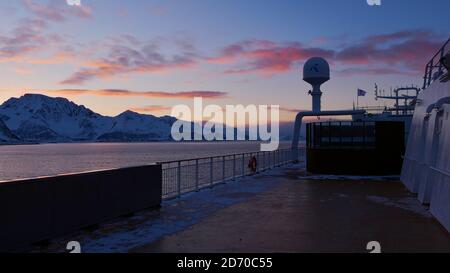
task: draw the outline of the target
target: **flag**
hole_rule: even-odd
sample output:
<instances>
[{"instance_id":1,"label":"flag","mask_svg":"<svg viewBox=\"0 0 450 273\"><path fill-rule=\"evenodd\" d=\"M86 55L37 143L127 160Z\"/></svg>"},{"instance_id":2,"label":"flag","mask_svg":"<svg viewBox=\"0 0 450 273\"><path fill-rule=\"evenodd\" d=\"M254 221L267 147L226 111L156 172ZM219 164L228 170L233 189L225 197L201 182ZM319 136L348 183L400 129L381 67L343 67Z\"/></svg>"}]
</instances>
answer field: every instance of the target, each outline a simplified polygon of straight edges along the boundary
<instances>
[{"instance_id":1,"label":"flag","mask_svg":"<svg viewBox=\"0 0 450 273\"><path fill-rule=\"evenodd\" d=\"M365 96L367 92L361 89L358 89L357 95L358 97L361 96Z\"/></svg>"}]
</instances>

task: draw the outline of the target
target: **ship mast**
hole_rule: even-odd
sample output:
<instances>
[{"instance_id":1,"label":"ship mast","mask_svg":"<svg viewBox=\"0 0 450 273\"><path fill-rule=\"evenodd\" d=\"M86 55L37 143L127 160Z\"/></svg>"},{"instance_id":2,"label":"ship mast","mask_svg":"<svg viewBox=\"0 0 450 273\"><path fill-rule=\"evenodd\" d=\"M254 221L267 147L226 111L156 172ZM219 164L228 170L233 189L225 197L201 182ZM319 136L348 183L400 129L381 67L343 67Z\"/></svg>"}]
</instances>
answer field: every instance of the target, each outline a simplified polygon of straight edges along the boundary
<instances>
[{"instance_id":1,"label":"ship mast","mask_svg":"<svg viewBox=\"0 0 450 273\"><path fill-rule=\"evenodd\" d=\"M407 115L411 112L414 111L415 105L414 105L418 95L421 89L415 86L403 87L398 87L391 91L389 95L385 95L385 90L379 90L377 84L375 84L375 100L381 99L386 100L395 100L394 107L386 109L388 111L395 112L396 115ZM402 100L404 105L400 105ZM411 92L414 95L410 95Z\"/></svg>"}]
</instances>

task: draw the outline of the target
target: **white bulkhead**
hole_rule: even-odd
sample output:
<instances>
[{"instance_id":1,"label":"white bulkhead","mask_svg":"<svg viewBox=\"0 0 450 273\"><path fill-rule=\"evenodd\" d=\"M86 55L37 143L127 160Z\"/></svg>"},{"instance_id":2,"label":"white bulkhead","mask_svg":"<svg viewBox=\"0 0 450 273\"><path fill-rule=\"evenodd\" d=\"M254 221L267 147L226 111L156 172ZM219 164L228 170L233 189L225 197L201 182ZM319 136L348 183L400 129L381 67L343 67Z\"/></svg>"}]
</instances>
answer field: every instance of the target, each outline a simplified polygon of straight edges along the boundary
<instances>
[{"instance_id":1,"label":"white bulkhead","mask_svg":"<svg viewBox=\"0 0 450 273\"><path fill-rule=\"evenodd\" d=\"M413 192L418 194L419 199L422 203L429 204L432 213L450 232L450 116L450 104L444 103L437 105L438 101L445 102L446 98L450 98L450 81L445 82L443 81L435 80L430 86L420 93L414 114L401 177L402 182Z\"/></svg>"}]
</instances>

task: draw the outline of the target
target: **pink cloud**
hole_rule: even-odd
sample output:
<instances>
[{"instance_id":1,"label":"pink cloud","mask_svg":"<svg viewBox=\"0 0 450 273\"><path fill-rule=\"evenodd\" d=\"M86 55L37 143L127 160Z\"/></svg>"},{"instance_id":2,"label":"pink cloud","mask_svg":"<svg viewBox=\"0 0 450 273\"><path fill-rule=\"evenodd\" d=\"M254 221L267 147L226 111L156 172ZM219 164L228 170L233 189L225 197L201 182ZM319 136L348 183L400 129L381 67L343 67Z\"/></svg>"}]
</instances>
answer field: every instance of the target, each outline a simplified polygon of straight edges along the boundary
<instances>
[{"instance_id":1,"label":"pink cloud","mask_svg":"<svg viewBox=\"0 0 450 273\"><path fill-rule=\"evenodd\" d=\"M386 74L393 74L413 75L421 72L427 60L441 45L443 38L431 32L423 30L410 30L398 32L369 36L354 43L350 46L344 46L332 49L317 47L310 47L298 42L279 43L265 40L249 40L237 43L224 47L217 56L207 59L211 63L226 65L232 65L223 72L227 74L255 74L271 75L290 71L296 63L301 63L314 56L320 56L337 65L355 66L351 69L347 69L340 74L347 75L364 73L381 75Z\"/></svg>"},{"instance_id":2,"label":"pink cloud","mask_svg":"<svg viewBox=\"0 0 450 273\"><path fill-rule=\"evenodd\" d=\"M84 4L80 6L68 6L65 1L61 1L51 0L47 4L43 4L37 3L32 0L22 0L23 5L32 13L39 18L43 20L47 20L51 21L60 22L66 21L69 16L85 19L92 17L92 11L90 7Z\"/></svg>"},{"instance_id":3,"label":"pink cloud","mask_svg":"<svg viewBox=\"0 0 450 273\"><path fill-rule=\"evenodd\" d=\"M270 75L273 74L285 72L290 70L296 62L302 61L313 56L319 56L330 57L333 53L324 49L314 48L303 48L301 44L297 43L289 43L291 44L277 45L261 49L256 49L244 52L240 54L243 57L249 61L243 69L231 69L224 72L229 73L252 73L257 72Z\"/></svg>"},{"instance_id":4,"label":"pink cloud","mask_svg":"<svg viewBox=\"0 0 450 273\"><path fill-rule=\"evenodd\" d=\"M197 63L197 55L193 51L194 49L188 47L184 44L178 46L182 47L181 53L170 56L161 53L159 47L152 43L148 43L136 48L128 44L136 38L130 36L126 38L127 42L114 45L110 48L107 57L100 58L87 61L85 66L77 71L69 77L61 82L61 84L68 85L80 85L88 81L98 78L106 78L118 75L122 75L140 73L152 73L163 72L176 69L183 69L191 67Z\"/></svg>"},{"instance_id":5,"label":"pink cloud","mask_svg":"<svg viewBox=\"0 0 450 273\"><path fill-rule=\"evenodd\" d=\"M122 75L145 73L158 73L175 70L190 68L199 63L205 63L221 65L225 74L257 74L265 76L270 76L291 71L296 64L301 64L311 57L320 56L325 58L335 67L338 74L345 76L350 76L355 74L378 75L396 74L413 76L421 72L426 61L439 47L443 39L434 33L421 30L409 30L398 32L368 36L349 45L343 45L333 48L329 48L317 46L312 47L299 42L278 42L267 40L247 40L231 44L221 49L217 55L208 57L203 57L198 54L194 46L187 40L175 41L179 53L170 55L161 50L161 41L141 43L135 36L124 35L118 39L111 40L112 44L108 44L105 50L99 50L95 52L107 52L106 56L100 57L89 56L84 65L60 83L64 85L80 85L95 79L102 79ZM320 37L320 40L326 40L328 44L332 44L331 38ZM336 44L340 43L339 38L334 38Z\"/></svg>"},{"instance_id":6,"label":"pink cloud","mask_svg":"<svg viewBox=\"0 0 450 273\"><path fill-rule=\"evenodd\" d=\"M296 42L284 43L278 43L266 40L249 40L230 45L221 50L218 56L208 59L209 63L228 64L234 64L234 67L225 70L225 73L232 74L259 73L269 75L285 72L291 69L295 63L316 55L320 55L326 57L330 57L334 52L325 49L315 48L306 48L301 44Z\"/></svg>"},{"instance_id":7,"label":"pink cloud","mask_svg":"<svg viewBox=\"0 0 450 273\"><path fill-rule=\"evenodd\" d=\"M58 90L49 90L46 92L56 93L62 95L92 95L99 96L122 97L143 97L152 98L175 99L191 99L197 97L201 97L211 99L219 99L227 97L228 93L220 91L206 91L202 90L186 91L173 92L169 91L135 91L123 89L99 89L95 90L89 89L60 89Z\"/></svg>"},{"instance_id":8,"label":"pink cloud","mask_svg":"<svg viewBox=\"0 0 450 273\"><path fill-rule=\"evenodd\" d=\"M414 31L410 30L382 35L371 36L361 41L354 46L345 48L336 52L335 61L341 62L346 64L359 65L385 65L385 71L389 74L393 71L397 71L397 74L408 74L422 72L426 63L439 48L442 44L443 38L429 31L419 30Z\"/></svg>"},{"instance_id":9,"label":"pink cloud","mask_svg":"<svg viewBox=\"0 0 450 273\"><path fill-rule=\"evenodd\" d=\"M0 36L0 62L15 62L23 60L25 55L42 50L53 44L59 43L62 39L57 35L46 35L42 32L46 29L46 24L43 20L35 19L24 19L26 20L21 20L17 27L11 31L10 35Z\"/></svg>"},{"instance_id":10,"label":"pink cloud","mask_svg":"<svg viewBox=\"0 0 450 273\"><path fill-rule=\"evenodd\" d=\"M394 75L413 76L417 76L417 72L404 70L393 68L380 68L360 67L356 67L354 68L349 68L341 69L336 71L337 74L343 76L365 75Z\"/></svg>"},{"instance_id":11,"label":"pink cloud","mask_svg":"<svg viewBox=\"0 0 450 273\"><path fill-rule=\"evenodd\" d=\"M65 46L65 39L57 34L46 34L47 24L44 20L38 19L24 19L19 21L18 25L7 35L0 35L0 63L13 63L36 64L42 65L55 64L59 64L74 60L75 60L75 53L69 47Z\"/></svg>"}]
</instances>

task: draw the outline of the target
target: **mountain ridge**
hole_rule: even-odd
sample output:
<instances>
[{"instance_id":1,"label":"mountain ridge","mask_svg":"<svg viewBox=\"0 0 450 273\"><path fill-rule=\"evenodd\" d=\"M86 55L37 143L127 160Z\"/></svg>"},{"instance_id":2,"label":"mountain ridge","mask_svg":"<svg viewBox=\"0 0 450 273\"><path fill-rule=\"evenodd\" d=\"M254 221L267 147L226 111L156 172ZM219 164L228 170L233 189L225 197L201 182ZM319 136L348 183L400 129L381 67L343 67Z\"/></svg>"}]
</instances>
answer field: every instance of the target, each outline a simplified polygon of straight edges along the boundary
<instances>
[{"instance_id":1,"label":"mountain ridge","mask_svg":"<svg viewBox=\"0 0 450 273\"><path fill-rule=\"evenodd\" d=\"M128 110L114 117L106 116L97 113L82 105L78 105L68 99L58 97L54 98L39 94L26 94L19 98L11 98L0 105L0 141L5 142L16 142L16 141L45 143L54 142L109 141L115 142L120 141L160 141L171 140L170 131L172 125L177 119L168 116L158 117L151 115L141 114Z\"/></svg>"},{"instance_id":2,"label":"mountain ridge","mask_svg":"<svg viewBox=\"0 0 450 273\"><path fill-rule=\"evenodd\" d=\"M153 115L139 113L129 110L123 112L115 116L105 116L97 113L83 105L79 105L65 98L48 96L40 94L26 94L18 98L11 98L0 105L0 144L41 143L99 142L133 142L172 141L171 132L172 125L178 120L174 117L168 116L157 117ZM280 123L280 139L285 141L292 139L293 122ZM245 135L249 133L247 127ZM235 128L235 136L237 133L237 128Z\"/></svg>"}]
</instances>

